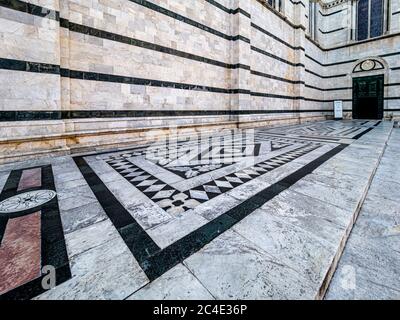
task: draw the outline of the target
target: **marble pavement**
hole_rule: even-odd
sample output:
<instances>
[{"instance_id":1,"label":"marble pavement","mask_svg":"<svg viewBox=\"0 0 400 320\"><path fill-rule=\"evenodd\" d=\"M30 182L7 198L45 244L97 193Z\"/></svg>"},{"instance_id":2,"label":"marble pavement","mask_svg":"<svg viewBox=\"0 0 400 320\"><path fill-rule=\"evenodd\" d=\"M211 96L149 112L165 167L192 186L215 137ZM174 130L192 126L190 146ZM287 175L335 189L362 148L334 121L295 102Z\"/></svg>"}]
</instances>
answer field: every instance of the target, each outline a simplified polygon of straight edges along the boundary
<instances>
[{"instance_id":1,"label":"marble pavement","mask_svg":"<svg viewBox=\"0 0 400 320\"><path fill-rule=\"evenodd\" d=\"M383 198L390 203L397 181L388 171L398 153L398 134L392 133L393 124L389 122L360 120L356 121L325 121L282 127L223 131L218 136L175 137L146 146L133 146L129 149L92 154L42 159L0 166L0 299L320 299L324 296L382 157L385 154L360 215L370 216L364 227L356 228L342 258L365 264L352 253L366 234L368 225L374 218L374 206ZM56 285L49 290L42 287L49 265L55 271ZM396 214L388 209L384 216L391 221ZM331 289L327 297L341 297L340 293ZM389 185L382 195L379 187L384 182ZM390 135L389 147L384 150Z\"/></svg>"}]
</instances>

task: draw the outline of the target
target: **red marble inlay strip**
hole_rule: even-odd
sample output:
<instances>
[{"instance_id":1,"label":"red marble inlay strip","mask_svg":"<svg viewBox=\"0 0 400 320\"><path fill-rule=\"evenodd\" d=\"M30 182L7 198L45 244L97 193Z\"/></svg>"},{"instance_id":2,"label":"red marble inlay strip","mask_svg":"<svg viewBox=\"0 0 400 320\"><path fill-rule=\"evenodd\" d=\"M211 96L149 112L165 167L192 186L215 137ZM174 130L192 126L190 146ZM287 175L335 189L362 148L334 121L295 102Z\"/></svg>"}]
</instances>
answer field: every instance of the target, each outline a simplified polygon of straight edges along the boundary
<instances>
[{"instance_id":1,"label":"red marble inlay strip","mask_svg":"<svg viewBox=\"0 0 400 320\"><path fill-rule=\"evenodd\" d=\"M41 220L41 211L29 215L11 219L8 221L0 249L0 295L5 293L40 276L41 272Z\"/></svg>"},{"instance_id":2,"label":"red marble inlay strip","mask_svg":"<svg viewBox=\"0 0 400 320\"><path fill-rule=\"evenodd\" d=\"M28 169L23 171L21 177L20 182L19 180L18 191L19 191L35 187L40 187L41 185L41 168L36 168L32 169Z\"/></svg>"}]
</instances>

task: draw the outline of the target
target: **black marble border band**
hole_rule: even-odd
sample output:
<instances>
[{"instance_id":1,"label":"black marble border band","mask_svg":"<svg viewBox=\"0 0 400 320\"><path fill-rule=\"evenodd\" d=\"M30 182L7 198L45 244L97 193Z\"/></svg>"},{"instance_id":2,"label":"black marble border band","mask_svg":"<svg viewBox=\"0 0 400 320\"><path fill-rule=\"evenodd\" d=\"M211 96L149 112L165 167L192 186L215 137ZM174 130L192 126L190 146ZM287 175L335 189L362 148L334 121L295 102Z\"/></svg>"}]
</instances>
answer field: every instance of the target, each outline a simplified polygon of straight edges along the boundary
<instances>
[{"instance_id":1,"label":"black marble border band","mask_svg":"<svg viewBox=\"0 0 400 320\"><path fill-rule=\"evenodd\" d=\"M290 2L294 5L302 5L305 9L306 7L306 6L303 2L299 0L299 1L290 0Z\"/></svg>"},{"instance_id":2,"label":"black marble border band","mask_svg":"<svg viewBox=\"0 0 400 320\"><path fill-rule=\"evenodd\" d=\"M17 60L14 59L0 58L0 69L16 71L21 71L37 73L42 73L60 75L60 66L51 64L33 62L29 61Z\"/></svg>"},{"instance_id":3,"label":"black marble border band","mask_svg":"<svg viewBox=\"0 0 400 320\"><path fill-rule=\"evenodd\" d=\"M0 0L0 6L6 8L14 10L33 15L44 18L47 18L52 20L59 21L59 12L54 10L48 9L47 8L30 3L25 2L17 0Z\"/></svg>"},{"instance_id":4,"label":"black marble border band","mask_svg":"<svg viewBox=\"0 0 400 320\"><path fill-rule=\"evenodd\" d=\"M229 14L238 14L238 13L242 14L248 18L251 18L251 15L247 12L244 10L240 8L235 9L231 9L224 6L218 2L214 0L203 0L214 6Z\"/></svg>"},{"instance_id":5,"label":"black marble border band","mask_svg":"<svg viewBox=\"0 0 400 320\"><path fill-rule=\"evenodd\" d=\"M41 267L46 266L54 266L56 273L56 284L58 285L70 279L72 275L70 269L68 256L60 214L57 195L55 198L37 208L30 209L29 212L41 211ZM44 189L56 191L53 173L51 165L39 166L42 170L41 187L26 189L18 192L17 187L23 170L32 169L34 168L25 168L11 171L11 172L1 193L0 198L2 200L16 194L39 189ZM42 280L45 275L41 275L33 280L7 292L0 296L0 300L23 300L30 299L46 291L42 286ZM0 226L4 224L4 218L0 218Z\"/></svg>"},{"instance_id":6,"label":"black marble border band","mask_svg":"<svg viewBox=\"0 0 400 320\"><path fill-rule=\"evenodd\" d=\"M0 122L23 121L56 120L91 119L89 118L136 118L159 117L183 117L206 116L240 116L253 115L276 114L290 114L313 113L333 113L333 110L315 109L304 109L302 110L183 110L179 111L173 110L159 110L155 111L147 110L89 110L61 111L0 111Z\"/></svg>"},{"instance_id":7,"label":"black marble border band","mask_svg":"<svg viewBox=\"0 0 400 320\"><path fill-rule=\"evenodd\" d=\"M255 29L270 37L279 42L283 44L289 48L293 50L300 50L305 51L305 48L300 46L293 46L287 42L271 33L265 29L252 22L251 21L251 26Z\"/></svg>"},{"instance_id":8,"label":"black marble border band","mask_svg":"<svg viewBox=\"0 0 400 320\"><path fill-rule=\"evenodd\" d=\"M320 75L306 68L305 67L305 72L310 73L308 74L312 74L322 79L327 79L334 78L345 77L348 75L346 74L341 74L325 76Z\"/></svg>"},{"instance_id":9,"label":"black marble border band","mask_svg":"<svg viewBox=\"0 0 400 320\"><path fill-rule=\"evenodd\" d=\"M325 13L327 14L324 13L319 10L320 15L324 17L331 16L344 11L348 9L346 7L345 9L341 9L330 13Z\"/></svg>"},{"instance_id":10,"label":"black marble border band","mask_svg":"<svg viewBox=\"0 0 400 320\"><path fill-rule=\"evenodd\" d=\"M282 58L275 55L266 51L261 49L254 46L251 46L251 49L256 52L257 52L265 56L269 57L273 59L284 63L294 67L305 67L305 65L301 63L295 63Z\"/></svg>"},{"instance_id":11,"label":"black marble border band","mask_svg":"<svg viewBox=\"0 0 400 320\"><path fill-rule=\"evenodd\" d=\"M339 28L327 31L324 31L319 28L318 30L323 34L328 34L332 33L346 29L345 27L340 27L342 28Z\"/></svg>"}]
</instances>

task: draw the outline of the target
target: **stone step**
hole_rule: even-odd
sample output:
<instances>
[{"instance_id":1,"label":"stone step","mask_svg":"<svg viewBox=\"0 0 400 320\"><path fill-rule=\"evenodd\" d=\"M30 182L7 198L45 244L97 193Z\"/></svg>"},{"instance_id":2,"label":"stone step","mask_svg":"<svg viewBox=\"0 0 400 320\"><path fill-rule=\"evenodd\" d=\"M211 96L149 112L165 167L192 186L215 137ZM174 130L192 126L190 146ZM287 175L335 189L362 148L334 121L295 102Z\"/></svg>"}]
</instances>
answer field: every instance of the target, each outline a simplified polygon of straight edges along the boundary
<instances>
[{"instance_id":1,"label":"stone step","mask_svg":"<svg viewBox=\"0 0 400 320\"><path fill-rule=\"evenodd\" d=\"M389 122L383 122L379 127L368 133L345 149L344 151L331 159L322 167L317 169L315 173L318 173L319 170L325 170L325 175L330 168L336 168L334 163L337 158L340 161L347 161L357 163L361 166L365 165L365 173L358 183L362 188L359 194L359 198L355 206L348 210L348 224L338 245L336 254L332 258L331 263L327 271L318 293L315 299L323 299L325 296L346 246L348 239L357 220L369 190L385 151L394 126ZM341 170L340 175L346 176L355 174L353 173L350 166ZM366 163L367 157L370 157Z\"/></svg>"},{"instance_id":2,"label":"stone step","mask_svg":"<svg viewBox=\"0 0 400 320\"><path fill-rule=\"evenodd\" d=\"M400 211L400 205L398 201L400 174L397 160L400 156L400 150L398 142L400 141L400 133L399 129L393 129L386 149L361 209L358 219L354 226L328 290L325 299L331 300L344 299L360 299L364 300L379 299L400 299L400 274L398 266L400 261L398 252L399 238L398 218Z\"/></svg>"}]
</instances>

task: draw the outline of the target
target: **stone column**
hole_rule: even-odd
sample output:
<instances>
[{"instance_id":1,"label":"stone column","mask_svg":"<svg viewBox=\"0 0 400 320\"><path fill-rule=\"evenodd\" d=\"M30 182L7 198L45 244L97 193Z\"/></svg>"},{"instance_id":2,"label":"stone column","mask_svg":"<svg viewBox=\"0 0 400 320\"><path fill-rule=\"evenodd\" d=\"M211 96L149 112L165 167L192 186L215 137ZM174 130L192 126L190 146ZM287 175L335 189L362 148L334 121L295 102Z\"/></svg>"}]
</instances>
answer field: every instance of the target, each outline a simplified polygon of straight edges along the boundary
<instances>
[{"instance_id":1,"label":"stone column","mask_svg":"<svg viewBox=\"0 0 400 320\"><path fill-rule=\"evenodd\" d=\"M302 66L295 67L296 72L294 72L295 77L294 78L298 83L294 84L293 95L299 98L295 100L294 99L293 108L294 111L309 109L308 102L302 98L306 96L304 83L306 78L305 65L306 65L305 50L299 49L301 50L295 50L295 62ZM295 22L298 27L294 29L295 37L295 41L294 46L300 48L305 48L306 44L306 27L305 27L308 21L306 17L306 8L301 5L297 5L295 8L297 13L295 14L296 20ZM301 118L302 113L298 113L299 121ZM308 6L308 0L304 3Z\"/></svg>"},{"instance_id":2,"label":"stone column","mask_svg":"<svg viewBox=\"0 0 400 320\"><path fill-rule=\"evenodd\" d=\"M235 37L235 40L231 41L231 64L235 66L231 72L231 88L234 93L231 94L230 107L233 114L237 113L237 115L232 116L231 120L236 121L239 128L240 124L240 116L239 114L241 110L251 110L251 97L250 93L251 89L250 85L251 77L250 69L251 61L251 18L247 15L251 13L251 1L245 0L232 0L233 9L239 8L245 11L247 13L238 12L231 17L231 35Z\"/></svg>"},{"instance_id":3,"label":"stone column","mask_svg":"<svg viewBox=\"0 0 400 320\"><path fill-rule=\"evenodd\" d=\"M70 33L68 28L69 16L69 0L60 0L60 59L61 75L67 75L66 73L70 68ZM70 78L65 76L61 76L61 111L71 110L70 107L70 99L71 95L70 82ZM73 126L72 128L68 120L64 120L65 126L65 133L69 131L73 131Z\"/></svg>"}]
</instances>

